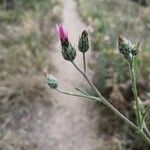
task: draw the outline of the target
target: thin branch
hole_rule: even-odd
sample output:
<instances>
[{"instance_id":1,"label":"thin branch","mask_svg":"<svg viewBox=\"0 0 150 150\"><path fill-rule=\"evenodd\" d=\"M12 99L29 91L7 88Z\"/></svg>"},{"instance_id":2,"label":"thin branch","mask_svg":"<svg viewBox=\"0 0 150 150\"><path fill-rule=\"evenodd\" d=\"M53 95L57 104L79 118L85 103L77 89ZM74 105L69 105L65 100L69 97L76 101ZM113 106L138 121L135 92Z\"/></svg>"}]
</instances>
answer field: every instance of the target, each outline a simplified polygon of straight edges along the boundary
<instances>
[{"instance_id":1,"label":"thin branch","mask_svg":"<svg viewBox=\"0 0 150 150\"><path fill-rule=\"evenodd\" d=\"M95 100L101 102L101 99L97 97L85 95L86 94L77 94L64 91L58 88L56 90L62 94L73 96L81 97L90 99Z\"/></svg>"},{"instance_id":2,"label":"thin branch","mask_svg":"<svg viewBox=\"0 0 150 150\"><path fill-rule=\"evenodd\" d=\"M89 95L89 94L78 87L75 87L75 89L83 94L87 95L88 97Z\"/></svg>"},{"instance_id":3,"label":"thin branch","mask_svg":"<svg viewBox=\"0 0 150 150\"><path fill-rule=\"evenodd\" d=\"M83 52L83 60L84 72L86 75L86 61L85 56L85 52Z\"/></svg>"}]
</instances>

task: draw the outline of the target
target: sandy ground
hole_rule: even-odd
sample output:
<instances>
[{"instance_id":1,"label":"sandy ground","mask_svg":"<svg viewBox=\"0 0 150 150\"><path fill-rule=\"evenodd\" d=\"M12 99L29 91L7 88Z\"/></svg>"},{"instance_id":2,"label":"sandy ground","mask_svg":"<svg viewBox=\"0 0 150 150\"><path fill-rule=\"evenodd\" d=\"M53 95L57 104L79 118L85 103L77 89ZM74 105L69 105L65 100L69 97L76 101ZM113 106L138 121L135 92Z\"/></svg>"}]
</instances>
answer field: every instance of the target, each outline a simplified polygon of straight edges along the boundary
<instances>
[{"instance_id":1,"label":"sandy ground","mask_svg":"<svg viewBox=\"0 0 150 150\"><path fill-rule=\"evenodd\" d=\"M94 150L99 149L102 144L101 139L98 138L96 134L96 124L92 124L91 111L93 106L93 102L87 101L84 99L62 95L56 92L53 92L53 96L57 100L57 104L54 106L53 113L52 117L49 123L49 127L50 145L50 149L55 150L71 150L69 149L76 150ZM67 90L72 91L74 90L73 87L86 82L78 72L72 65L70 62L64 60L61 55L60 51L60 47L58 46L59 42L57 42L52 57L54 65L57 71L56 75L60 82L60 87ZM73 45L77 45L78 38L82 31L88 27L81 21L81 20L77 12L76 7L76 3L72 0L66 0L62 2L64 7L62 16L64 25L67 29L69 34L69 38ZM82 68L82 57L80 51L76 54L78 55L75 61ZM89 53L87 58L90 58Z\"/></svg>"}]
</instances>

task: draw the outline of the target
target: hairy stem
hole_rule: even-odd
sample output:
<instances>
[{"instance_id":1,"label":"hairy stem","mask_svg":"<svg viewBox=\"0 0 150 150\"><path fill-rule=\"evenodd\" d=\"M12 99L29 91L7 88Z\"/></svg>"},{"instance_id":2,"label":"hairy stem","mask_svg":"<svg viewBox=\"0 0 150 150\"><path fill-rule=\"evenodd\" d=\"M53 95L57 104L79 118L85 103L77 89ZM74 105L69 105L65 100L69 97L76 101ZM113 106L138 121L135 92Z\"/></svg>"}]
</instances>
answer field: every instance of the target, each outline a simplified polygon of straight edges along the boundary
<instances>
[{"instance_id":1,"label":"hairy stem","mask_svg":"<svg viewBox=\"0 0 150 150\"><path fill-rule=\"evenodd\" d=\"M142 124L141 119L141 112L140 108L139 101L137 93L136 78L136 68L134 58L129 64L130 68L129 66L131 77L131 82L132 90L135 102L136 108L135 112L136 114L137 123L140 128L141 128L141 122Z\"/></svg>"}]
</instances>

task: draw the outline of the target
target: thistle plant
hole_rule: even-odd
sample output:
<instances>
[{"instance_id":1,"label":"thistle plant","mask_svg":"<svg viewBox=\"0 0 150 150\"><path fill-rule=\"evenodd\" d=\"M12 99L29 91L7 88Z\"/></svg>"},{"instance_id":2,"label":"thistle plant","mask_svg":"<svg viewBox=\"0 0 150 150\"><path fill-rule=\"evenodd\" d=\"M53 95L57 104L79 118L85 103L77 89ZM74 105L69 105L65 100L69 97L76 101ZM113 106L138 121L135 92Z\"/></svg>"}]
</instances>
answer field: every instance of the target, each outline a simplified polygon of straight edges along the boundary
<instances>
[{"instance_id":1,"label":"thistle plant","mask_svg":"<svg viewBox=\"0 0 150 150\"><path fill-rule=\"evenodd\" d=\"M135 45L130 42L130 41L123 37L119 36L118 41L118 45L117 45L120 52L126 60L129 66L129 69L131 77L132 92L134 97L134 103L133 108L135 112L136 118L136 123L135 123L131 121L125 116L116 109L113 105L109 103L109 101L104 98L100 92L95 86L91 80L89 79L86 68L86 54L89 49L89 44L88 31L84 30L81 35L78 42L78 47L79 51L83 54L83 69L79 68L74 61L76 57L76 50L72 45L68 37L68 33L67 33L62 25L58 25L60 26L57 26L57 31L61 44L61 50L63 58L72 64L81 74L87 82L95 92L96 96L90 94L86 92L82 89L78 87L75 87L75 88L77 92L76 93L72 93L59 88L59 85L57 79L47 73L45 74L48 86L53 89L57 90L59 93L72 96L81 97L82 97L93 100L93 101L97 101L101 103L107 107L109 109L135 131L136 135L137 134L149 144L150 144L150 132L147 127L145 120L146 116L150 109L150 106L144 108L138 96L136 84L136 74L137 62L137 58L139 51L139 47L140 43L135 44Z\"/></svg>"}]
</instances>

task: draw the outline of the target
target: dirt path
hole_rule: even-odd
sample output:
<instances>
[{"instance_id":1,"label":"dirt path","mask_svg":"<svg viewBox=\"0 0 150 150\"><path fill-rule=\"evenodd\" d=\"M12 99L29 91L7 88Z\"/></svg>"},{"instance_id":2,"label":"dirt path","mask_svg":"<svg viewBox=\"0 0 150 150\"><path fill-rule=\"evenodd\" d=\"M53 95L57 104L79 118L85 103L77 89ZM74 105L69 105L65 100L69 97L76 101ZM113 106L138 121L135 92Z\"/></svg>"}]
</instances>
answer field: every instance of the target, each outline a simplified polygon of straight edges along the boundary
<instances>
[{"instance_id":1,"label":"dirt path","mask_svg":"<svg viewBox=\"0 0 150 150\"><path fill-rule=\"evenodd\" d=\"M33 143L33 147L27 149L46 150L105 150L103 143L105 142L102 139L98 137L97 133L97 125L92 117L92 113L94 103L93 102L78 98L62 95L57 92L50 89L52 93L52 98L54 98L55 102L53 106L48 106L44 107L38 106L40 105L35 106L36 110L33 115L31 120L28 124L28 130L31 131L26 138ZM62 58L58 42L56 41L52 55L52 61L56 71L53 72L59 80L60 84L60 87L63 87L63 89L68 89L73 92L73 86L79 83L83 84L85 81L75 68L74 68L70 62L66 61ZM69 34L69 38L74 46L75 45L78 44L74 42L76 42L82 30L86 28L85 24L81 20L77 12L76 7L76 3L72 0L62 0L63 6L64 6L62 15L63 19L63 23L68 30ZM82 66L82 60L79 52L76 62L79 66Z\"/></svg>"},{"instance_id":2,"label":"dirt path","mask_svg":"<svg viewBox=\"0 0 150 150\"><path fill-rule=\"evenodd\" d=\"M102 145L101 141L98 138L96 134L96 125L93 124L91 120L90 114L93 104L93 102L86 101L82 99L73 97L69 97L64 95L60 95L58 92L53 92L53 95L57 101L57 104L54 106L53 113L51 120L49 123L49 131L50 145L49 149L54 150L95 150ZM73 85L77 85L79 82L84 83L85 81L78 72L72 65L72 64L64 60L61 55L60 50L56 43L56 49L53 53L53 62L57 71L56 75L60 82L60 86L62 85L64 89L69 89L71 92L73 89ZM69 38L74 45L76 45L77 40L82 31L86 28L85 24L81 20L76 10L76 3L72 0L66 0L62 2L64 6L63 13L63 23L68 30ZM79 55L75 62L82 67L82 60L79 52Z\"/></svg>"}]
</instances>

